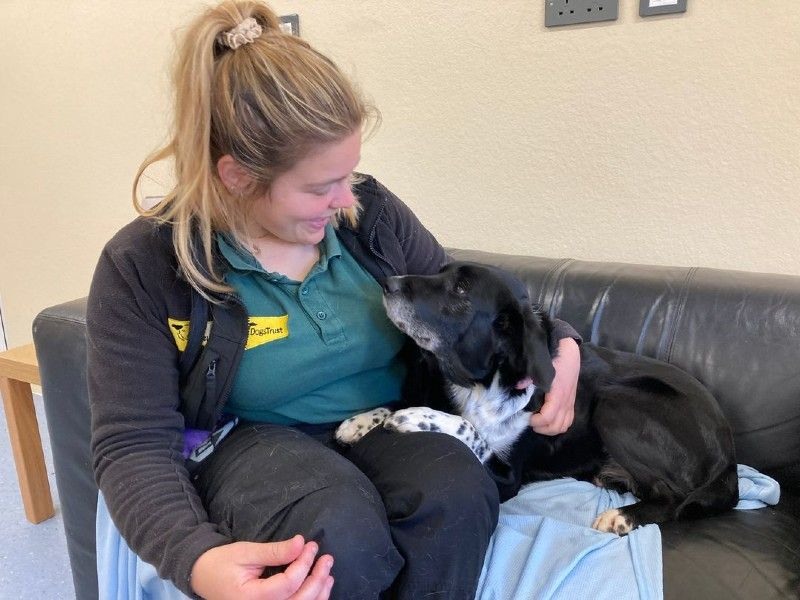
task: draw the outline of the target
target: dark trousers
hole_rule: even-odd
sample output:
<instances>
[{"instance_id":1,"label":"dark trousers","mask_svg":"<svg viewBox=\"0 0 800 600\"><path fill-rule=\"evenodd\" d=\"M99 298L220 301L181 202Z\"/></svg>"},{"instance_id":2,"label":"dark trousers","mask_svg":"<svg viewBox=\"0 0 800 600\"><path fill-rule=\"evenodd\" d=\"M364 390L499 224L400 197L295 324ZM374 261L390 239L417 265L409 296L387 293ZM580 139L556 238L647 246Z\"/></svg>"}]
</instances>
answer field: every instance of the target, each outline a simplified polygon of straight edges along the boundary
<instances>
[{"instance_id":1,"label":"dark trousers","mask_svg":"<svg viewBox=\"0 0 800 600\"><path fill-rule=\"evenodd\" d=\"M442 433L426 432L399 434L377 427L350 449L339 449L332 439L333 428L296 428L251 423L239 425L201 466L196 483L211 520L219 525L221 532L239 541L278 541L300 534L319 543L320 555L327 552L334 557L332 598L352 600L376 598L470 600L474 598L489 539L497 523L499 502L496 485L469 449L462 442Z\"/></svg>"}]
</instances>

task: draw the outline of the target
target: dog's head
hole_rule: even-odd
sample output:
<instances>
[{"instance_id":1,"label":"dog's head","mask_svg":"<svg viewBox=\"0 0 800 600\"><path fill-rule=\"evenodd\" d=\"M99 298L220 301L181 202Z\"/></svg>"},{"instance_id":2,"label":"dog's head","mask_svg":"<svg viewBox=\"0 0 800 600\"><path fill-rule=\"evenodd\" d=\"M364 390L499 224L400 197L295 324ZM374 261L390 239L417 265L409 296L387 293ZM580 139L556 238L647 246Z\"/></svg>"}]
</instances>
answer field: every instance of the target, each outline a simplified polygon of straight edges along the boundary
<instances>
[{"instance_id":1,"label":"dog's head","mask_svg":"<svg viewBox=\"0 0 800 600\"><path fill-rule=\"evenodd\" d=\"M452 262L435 275L389 277L384 284L384 303L389 317L397 327L435 357L446 379L465 388L476 383L488 384L499 371L501 385L511 389L521 380L530 377L538 388L548 392L554 376L549 344L550 321L532 307L525 284L501 269L475 263Z\"/></svg>"}]
</instances>

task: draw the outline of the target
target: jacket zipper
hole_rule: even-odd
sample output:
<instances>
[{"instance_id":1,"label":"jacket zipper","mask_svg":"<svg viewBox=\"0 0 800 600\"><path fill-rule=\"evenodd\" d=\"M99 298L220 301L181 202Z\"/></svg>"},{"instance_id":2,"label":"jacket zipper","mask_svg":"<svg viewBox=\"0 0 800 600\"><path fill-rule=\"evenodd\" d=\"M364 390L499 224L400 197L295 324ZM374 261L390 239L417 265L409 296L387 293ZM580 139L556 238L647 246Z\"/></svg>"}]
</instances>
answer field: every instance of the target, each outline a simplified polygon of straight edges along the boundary
<instances>
[{"instance_id":1,"label":"jacket zipper","mask_svg":"<svg viewBox=\"0 0 800 600\"><path fill-rule=\"evenodd\" d=\"M379 252L375 246L375 239L377 231L377 224L385 208L385 200L383 200L380 209L370 230L368 238L368 248L372 251L373 255L383 262L389 269L388 273L385 269L382 269L386 277L392 275L397 275L399 271L381 252Z\"/></svg>"},{"instance_id":2,"label":"jacket zipper","mask_svg":"<svg viewBox=\"0 0 800 600\"><path fill-rule=\"evenodd\" d=\"M244 317L244 327L237 348L237 354L233 358L229 370L227 381L223 389L219 399L215 404L214 416L215 424L219 423L227 403L235 376L235 372L239 366L247 339L248 333L248 317L243 303L237 294L230 293L226 294L227 299L235 303L245 312ZM213 374L216 390L216 359L208 366L214 365Z\"/></svg>"},{"instance_id":3,"label":"jacket zipper","mask_svg":"<svg viewBox=\"0 0 800 600\"><path fill-rule=\"evenodd\" d=\"M208 365L205 376L206 388L206 395L211 398L216 398L216 370L218 359L213 359Z\"/></svg>"}]
</instances>

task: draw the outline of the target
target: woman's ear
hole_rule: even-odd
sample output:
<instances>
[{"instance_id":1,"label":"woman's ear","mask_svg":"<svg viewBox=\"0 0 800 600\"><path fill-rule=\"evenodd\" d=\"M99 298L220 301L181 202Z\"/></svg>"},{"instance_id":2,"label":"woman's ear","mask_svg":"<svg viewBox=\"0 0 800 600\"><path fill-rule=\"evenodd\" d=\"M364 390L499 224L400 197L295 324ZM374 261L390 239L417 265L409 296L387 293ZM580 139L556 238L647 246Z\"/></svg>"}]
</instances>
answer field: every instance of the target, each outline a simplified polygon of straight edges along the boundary
<instances>
[{"instance_id":1,"label":"woman's ear","mask_svg":"<svg viewBox=\"0 0 800 600\"><path fill-rule=\"evenodd\" d=\"M216 165L218 174L221 180L229 192L233 195L242 195L250 186L252 179L242 166L230 155L226 154L219 158Z\"/></svg>"}]
</instances>

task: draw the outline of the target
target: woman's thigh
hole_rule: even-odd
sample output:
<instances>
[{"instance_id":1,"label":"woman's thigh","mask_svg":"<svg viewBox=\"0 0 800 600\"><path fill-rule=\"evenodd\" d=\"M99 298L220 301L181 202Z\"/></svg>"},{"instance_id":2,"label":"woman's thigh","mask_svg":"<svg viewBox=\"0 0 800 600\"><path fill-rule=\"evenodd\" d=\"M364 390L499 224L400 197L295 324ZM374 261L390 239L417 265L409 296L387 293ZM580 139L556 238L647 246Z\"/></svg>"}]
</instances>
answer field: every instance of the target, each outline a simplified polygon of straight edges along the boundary
<instances>
[{"instance_id":1,"label":"woman's thigh","mask_svg":"<svg viewBox=\"0 0 800 600\"><path fill-rule=\"evenodd\" d=\"M244 424L233 431L199 469L196 485L212 522L217 523L221 532L236 540L255 541L275 541L290 538L298 533L319 543L321 553L329 553L334 557L335 597L350 598L371 598L390 585L404 563L392 541L382 500L372 483L361 471L335 451L303 433L291 428L266 424Z\"/></svg>"},{"instance_id":2,"label":"woman's thigh","mask_svg":"<svg viewBox=\"0 0 800 600\"><path fill-rule=\"evenodd\" d=\"M473 598L489 541L497 523L499 508L499 499L496 485L480 462L462 442L446 434L429 432L397 433L379 427L372 430L345 454L372 482L382 497L395 545L407 562L395 586L396 598L413 598L436 594L450 599Z\"/></svg>"}]
</instances>

